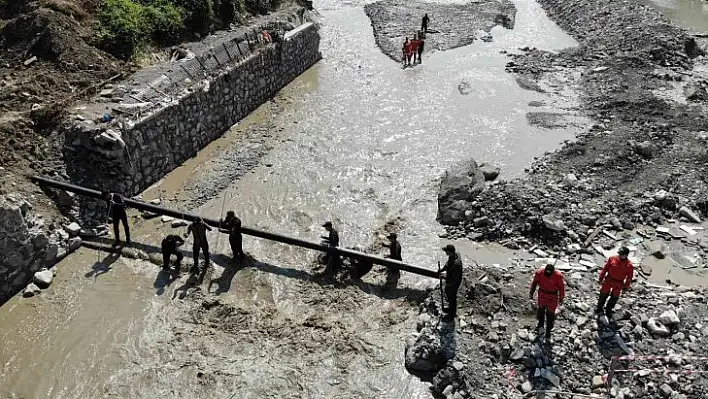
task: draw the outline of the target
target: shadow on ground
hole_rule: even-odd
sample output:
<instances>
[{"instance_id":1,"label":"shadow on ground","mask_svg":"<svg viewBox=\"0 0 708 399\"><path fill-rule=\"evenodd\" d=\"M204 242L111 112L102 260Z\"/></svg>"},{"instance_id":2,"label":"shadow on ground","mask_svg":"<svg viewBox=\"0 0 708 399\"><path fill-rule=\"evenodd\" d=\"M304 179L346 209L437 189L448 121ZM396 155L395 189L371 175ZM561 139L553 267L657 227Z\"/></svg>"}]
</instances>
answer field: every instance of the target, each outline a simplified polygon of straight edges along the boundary
<instances>
[{"instance_id":1,"label":"shadow on ground","mask_svg":"<svg viewBox=\"0 0 708 399\"><path fill-rule=\"evenodd\" d=\"M364 293L388 300L402 299L412 303L420 303L428 294L428 290L398 286L399 275L395 273L387 273L385 284L376 284L358 279L347 279L341 280L306 270L284 267L256 260L249 253L242 263L224 254L210 254L211 262L223 269L219 277L206 279L207 275L211 276L216 271L212 265L208 268L201 266L199 273L190 273L184 284L175 290L173 298L185 298L190 288L199 286L206 280L208 284L207 290L216 295L220 295L229 291L238 272L246 268L254 268L261 272L273 274L302 281L313 282L323 287L340 288L350 285L358 287ZM115 245L113 240L102 237L94 237L84 240L84 246L106 254L103 260L96 262L85 276L95 278L112 270L111 265L120 258L127 248L133 248L144 252L148 254L161 253L161 248L156 246L137 242L127 245ZM157 295L163 295L167 287L178 280L182 280L174 272L159 270L153 285ZM191 255L190 251L181 250L185 256L181 267L181 271L187 271L192 267Z\"/></svg>"}]
</instances>

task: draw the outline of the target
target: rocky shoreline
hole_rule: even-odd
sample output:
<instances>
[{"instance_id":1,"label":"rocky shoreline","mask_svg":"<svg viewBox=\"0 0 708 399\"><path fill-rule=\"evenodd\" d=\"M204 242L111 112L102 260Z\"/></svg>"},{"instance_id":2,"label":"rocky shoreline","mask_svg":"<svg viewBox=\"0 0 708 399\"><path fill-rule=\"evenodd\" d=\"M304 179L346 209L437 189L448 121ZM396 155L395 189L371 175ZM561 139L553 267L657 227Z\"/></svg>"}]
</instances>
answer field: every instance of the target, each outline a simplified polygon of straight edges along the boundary
<instances>
[{"instance_id":1,"label":"rocky shoreline","mask_svg":"<svg viewBox=\"0 0 708 399\"><path fill-rule=\"evenodd\" d=\"M506 69L530 79L541 80L547 75L565 75L580 71L583 75L578 88L584 113L596 122L575 141L536 161L523 180L501 182L480 194L470 208L469 220L449 229L453 237L465 236L481 240L524 239L534 244L579 243L586 239L588 229L618 219L626 229L638 224L657 225L678 216L683 205L700 217L708 216L707 135L704 122L707 112L704 106L708 100L706 77L691 69L694 64L708 63L694 39L678 28L672 26L656 12L642 5L627 5L601 0L575 2L571 5L561 1L547 0L540 2L553 18L579 41L582 46L555 54L532 49L514 57ZM542 221L545 216L563 221L565 232L551 234ZM472 220L486 215L491 221L484 226L474 226ZM628 29L632 34L616 33ZM678 99L668 100L674 94Z\"/></svg>"},{"instance_id":2,"label":"rocky shoreline","mask_svg":"<svg viewBox=\"0 0 708 399\"><path fill-rule=\"evenodd\" d=\"M604 0L538 0L551 18L579 42L579 47L554 53L527 48L512 56L506 70L542 87L545 80L572 82L567 76L582 76L572 88L580 94L581 111L595 123L575 140L536 160L524 178L487 184L474 161L451 169L441 183L438 220L447 226L447 237L499 243L517 252L513 266L470 269L459 292L461 315L456 325L437 322L438 295L432 294L421 308L418 331L406 344L406 364L432 378L434 395L449 398L485 397L502 398L532 397L535 391L552 390L567 392L555 397L570 397L574 394L602 396L607 392L618 398L702 398L708 390L705 372L706 360L702 358L708 336L705 288L690 288L686 285L706 284L708 245L704 221L708 216L708 139L705 122L708 112L708 78L703 71L707 63L702 43L672 24L654 10L641 4ZM567 303L556 326L556 342L550 347L540 344L533 331L535 319L527 297L533 271L549 258L557 259L569 285ZM596 281L601 262L621 245L629 246L637 269L635 289L623 296L614 321L595 317L593 310L599 289ZM648 355L668 358L621 360L616 367L633 371L616 375L605 387L612 355ZM661 270L673 268L661 285ZM418 364L433 357L435 366Z\"/></svg>"},{"instance_id":3,"label":"rocky shoreline","mask_svg":"<svg viewBox=\"0 0 708 399\"><path fill-rule=\"evenodd\" d=\"M527 299L529 285L535 267L520 260L511 266L467 268L458 296L460 310L456 324L439 321L439 292L432 293L420 308L417 332L411 335L406 344L406 366L415 373L427 374L432 380L431 390L436 397L457 398L511 398L532 397L537 391L565 391L567 399L573 394L603 396L608 390L605 385L612 356L644 355L665 356L661 359L628 359L618 361L615 370L636 370L628 373L615 373L609 388L612 398L701 398L708 388L708 380L705 375L691 372L705 370L706 360L691 358L705 355L704 347L708 342L708 327L705 323L706 289L662 286L639 281L619 302L614 321L595 317L594 311L598 290L594 273L571 272L566 274L567 298L558 317L552 345L543 344L535 331L535 311Z\"/></svg>"}]
</instances>

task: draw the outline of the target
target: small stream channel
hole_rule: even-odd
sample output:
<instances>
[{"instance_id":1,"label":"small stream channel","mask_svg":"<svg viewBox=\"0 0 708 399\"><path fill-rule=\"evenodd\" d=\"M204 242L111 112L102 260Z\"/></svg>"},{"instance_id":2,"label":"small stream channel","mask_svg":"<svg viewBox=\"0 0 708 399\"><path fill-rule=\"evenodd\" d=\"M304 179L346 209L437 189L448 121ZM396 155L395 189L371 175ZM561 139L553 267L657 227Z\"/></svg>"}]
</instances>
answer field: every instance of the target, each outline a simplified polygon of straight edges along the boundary
<instances>
[{"instance_id":1,"label":"small stream channel","mask_svg":"<svg viewBox=\"0 0 708 399\"><path fill-rule=\"evenodd\" d=\"M553 50L575 45L574 41L551 22L533 0L516 0L518 10L515 30L493 29L493 43L476 42L469 46L442 53L427 54L422 65L405 71L378 50L361 2L315 1L321 15L323 60L281 93L295 100L291 109L274 118L287 140L274 148L257 168L197 210L204 216L219 217L223 208L236 210L246 225L318 240L321 222L331 219L340 231L343 245L366 247L373 242L372 233L397 218L406 262L432 268L441 258L441 228L435 221L438 179L450 164L470 157L500 166L504 178L516 177L537 156L575 135L572 129L546 130L526 124L530 101L543 101L553 109L572 106L572 99L556 100L536 92L524 91L503 68L509 58L499 52L527 46ZM90 275L98 257L107 256L85 249L61 263L60 286L29 302L15 298L0 309L0 393L31 397L259 397L430 397L426 386L403 369L403 341L414 328L415 306L405 300L406 292L390 298L377 294L374 279L371 287L338 289L311 283L307 278L313 253L264 241L247 239L244 249L269 267L243 269L234 275L220 301L249 310L248 325L258 339L250 340L246 326L225 332L224 326L196 326L188 322L189 301L172 300L176 282L163 293L152 285L158 270L145 262L120 260L100 278ZM404 274L398 285L416 290L435 282ZM145 229L138 240L157 246L163 230ZM230 254L226 239L213 237L213 252ZM325 333L301 329L304 322L314 318ZM471 93L463 96L457 89L463 79L472 85Z\"/></svg>"}]
</instances>

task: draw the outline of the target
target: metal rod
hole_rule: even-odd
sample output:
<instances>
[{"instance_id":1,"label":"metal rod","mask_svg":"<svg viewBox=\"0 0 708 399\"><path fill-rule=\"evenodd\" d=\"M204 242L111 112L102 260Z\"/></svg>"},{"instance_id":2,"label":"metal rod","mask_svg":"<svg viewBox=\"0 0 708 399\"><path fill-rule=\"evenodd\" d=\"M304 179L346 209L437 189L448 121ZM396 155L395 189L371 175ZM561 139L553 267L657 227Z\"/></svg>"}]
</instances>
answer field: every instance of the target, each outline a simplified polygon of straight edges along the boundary
<instances>
[{"instance_id":1,"label":"metal rod","mask_svg":"<svg viewBox=\"0 0 708 399\"><path fill-rule=\"evenodd\" d=\"M230 60L233 62L233 58L228 50L227 45L226 47L226 42L223 42L222 45L223 48Z\"/></svg>"},{"instance_id":2,"label":"metal rod","mask_svg":"<svg viewBox=\"0 0 708 399\"><path fill-rule=\"evenodd\" d=\"M407 264L397 261L343 248L326 246L321 244L293 237L246 227L242 227L241 231L243 234L291 245L323 252L333 252L341 256L359 259L390 268L401 270L415 274L433 278L439 278L436 271ZM193 221L201 216L173 210L140 201L124 198L124 202L129 207L150 212L161 215L171 216L182 220ZM101 192L67 183L32 175L31 179L39 184L72 192L79 195L98 199L102 199ZM220 220L202 218L206 224L219 228Z\"/></svg>"}]
</instances>

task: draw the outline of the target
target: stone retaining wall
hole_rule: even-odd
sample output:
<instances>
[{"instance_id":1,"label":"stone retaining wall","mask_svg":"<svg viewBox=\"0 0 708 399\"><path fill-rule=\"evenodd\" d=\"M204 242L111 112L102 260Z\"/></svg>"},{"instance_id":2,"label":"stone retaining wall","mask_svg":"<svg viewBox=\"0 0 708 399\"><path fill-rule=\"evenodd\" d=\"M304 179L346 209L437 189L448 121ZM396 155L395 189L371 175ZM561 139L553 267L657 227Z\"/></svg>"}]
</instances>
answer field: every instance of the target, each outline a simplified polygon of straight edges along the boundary
<instances>
[{"instance_id":1,"label":"stone retaining wall","mask_svg":"<svg viewBox=\"0 0 708 399\"><path fill-rule=\"evenodd\" d=\"M99 129L87 129L74 123L65 134L65 157L72 182L97 189L107 189L132 196L146 189L220 136L232 126L273 96L281 89L321 59L319 48L320 38L316 24L306 23L290 33L279 47L272 43L216 77L205 79L197 84L192 92L185 95L177 102L135 122L125 121L118 124L112 123ZM126 148L117 150L101 148L94 138L107 128L120 132Z\"/></svg>"},{"instance_id":2,"label":"stone retaining wall","mask_svg":"<svg viewBox=\"0 0 708 399\"><path fill-rule=\"evenodd\" d=\"M42 222L32 214L30 204L21 198L12 196L0 196L0 305L26 285L31 276L44 265L50 239L42 232Z\"/></svg>"}]
</instances>

